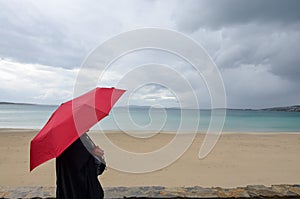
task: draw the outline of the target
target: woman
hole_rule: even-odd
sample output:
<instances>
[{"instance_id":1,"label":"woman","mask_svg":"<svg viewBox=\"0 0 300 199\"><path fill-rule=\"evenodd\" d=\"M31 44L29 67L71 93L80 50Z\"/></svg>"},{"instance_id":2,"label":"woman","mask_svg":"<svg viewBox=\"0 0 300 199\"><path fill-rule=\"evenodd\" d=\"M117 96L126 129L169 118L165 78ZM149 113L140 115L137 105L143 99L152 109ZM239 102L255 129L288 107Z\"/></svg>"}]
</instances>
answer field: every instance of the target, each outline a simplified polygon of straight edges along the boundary
<instances>
[{"instance_id":1,"label":"woman","mask_svg":"<svg viewBox=\"0 0 300 199\"><path fill-rule=\"evenodd\" d=\"M97 169L95 165L95 159L93 155L95 155L99 157L103 157L104 153L98 146L92 148L89 144L89 138L87 134L84 134L79 138L66 149L60 156L56 158L56 174L57 180L56 199L101 199L104 197L104 193L100 183L97 177Z\"/></svg>"}]
</instances>

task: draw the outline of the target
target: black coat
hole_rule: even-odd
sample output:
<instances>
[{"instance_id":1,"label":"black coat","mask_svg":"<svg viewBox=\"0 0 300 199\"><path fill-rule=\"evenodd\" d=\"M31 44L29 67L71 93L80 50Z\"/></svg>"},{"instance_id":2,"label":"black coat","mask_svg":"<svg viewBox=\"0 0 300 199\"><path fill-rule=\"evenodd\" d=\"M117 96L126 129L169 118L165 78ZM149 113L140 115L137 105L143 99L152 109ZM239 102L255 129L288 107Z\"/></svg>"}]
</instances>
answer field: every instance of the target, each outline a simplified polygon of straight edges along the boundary
<instances>
[{"instance_id":1,"label":"black coat","mask_svg":"<svg viewBox=\"0 0 300 199\"><path fill-rule=\"evenodd\" d=\"M60 156L56 158L56 176L57 178L56 185L57 183L56 196L57 199L102 199L104 196L103 190L99 181L97 177L96 168L93 157L82 143L80 139L77 139L74 143L67 148Z\"/></svg>"}]
</instances>

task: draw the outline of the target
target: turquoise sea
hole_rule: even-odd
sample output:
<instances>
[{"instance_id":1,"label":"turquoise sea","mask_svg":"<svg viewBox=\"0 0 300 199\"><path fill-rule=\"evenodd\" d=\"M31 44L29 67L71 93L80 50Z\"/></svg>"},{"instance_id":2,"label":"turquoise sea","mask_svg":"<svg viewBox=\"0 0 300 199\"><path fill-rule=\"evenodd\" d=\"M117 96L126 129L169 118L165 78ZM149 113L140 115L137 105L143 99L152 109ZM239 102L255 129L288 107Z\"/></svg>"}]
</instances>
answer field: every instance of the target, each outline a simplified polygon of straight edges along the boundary
<instances>
[{"instance_id":1,"label":"turquoise sea","mask_svg":"<svg viewBox=\"0 0 300 199\"><path fill-rule=\"evenodd\" d=\"M205 131L210 123L211 119L211 110L193 110L142 108L125 108L117 107L112 110L110 115L98 123L93 129L113 130L138 131L156 131L160 130L165 131L194 131L195 129L199 131ZM233 110L231 109L226 111L225 123L222 131L233 132L300 132L300 112L286 112L272 111L250 110ZM0 128L12 128L35 129L41 129L57 106L39 105L2 104L0 104ZM222 117L217 114L214 118L216 124L217 123L222 121Z\"/></svg>"}]
</instances>

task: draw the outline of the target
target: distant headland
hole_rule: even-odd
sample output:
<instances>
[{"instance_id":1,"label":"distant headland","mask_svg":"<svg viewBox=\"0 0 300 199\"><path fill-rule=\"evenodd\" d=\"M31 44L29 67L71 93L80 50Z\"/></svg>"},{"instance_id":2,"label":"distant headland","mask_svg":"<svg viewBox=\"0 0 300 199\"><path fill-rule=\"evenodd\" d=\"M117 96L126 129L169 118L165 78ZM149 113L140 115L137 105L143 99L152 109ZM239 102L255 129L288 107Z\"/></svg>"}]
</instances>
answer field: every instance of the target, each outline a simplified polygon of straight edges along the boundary
<instances>
[{"instance_id":1,"label":"distant headland","mask_svg":"<svg viewBox=\"0 0 300 199\"><path fill-rule=\"evenodd\" d=\"M240 110L257 111L273 111L290 112L300 112L300 105L292 105L292 106L274 107L258 109L249 109L251 108L245 109L240 109L230 108L226 108L226 110ZM29 105L46 106L58 106L56 105L36 104L30 103L24 103L6 102L0 102L0 106L1 104L12 105ZM131 108L138 109L144 109L151 108L151 106L145 106L133 105L128 106ZM165 108L168 109L181 109L177 107L172 107L174 108ZM127 108L123 106L119 106L121 107L116 107L119 108ZM202 109L205 110L211 110L209 109ZM219 109L224 109L222 108L216 108Z\"/></svg>"},{"instance_id":2,"label":"distant headland","mask_svg":"<svg viewBox=\"0 0 300 199\"><path fill-rule=\"evenodd\" d=\"M9 102L0 102L0 105L29 105L33 106L31 105L36 106L58 106L56 105L45 104L41 104L27 103L23 103Z\"/></svg>"},{"instance_id":3,"label":"distant headland","mask_svg":"<svg viewBox=\"0 0 300 199\"><path fill-rule=\"evenodd\" d=\"M300 105L292 105L294 106L279 107L267 108L261 109L259 110L270 111L278 111L293 112L300 112Z\"/></svg>"},{"instance_id":4,"label":"distant headland","mask_svg":"<svg viewBox=\"0 0 300 199\"><path fill-rule=\"evenodd\" d=\"M39 104L27 103L22 103L8 102L0 102L0 104L14 105L37 105Z\"/></svg>"}]
</instances>

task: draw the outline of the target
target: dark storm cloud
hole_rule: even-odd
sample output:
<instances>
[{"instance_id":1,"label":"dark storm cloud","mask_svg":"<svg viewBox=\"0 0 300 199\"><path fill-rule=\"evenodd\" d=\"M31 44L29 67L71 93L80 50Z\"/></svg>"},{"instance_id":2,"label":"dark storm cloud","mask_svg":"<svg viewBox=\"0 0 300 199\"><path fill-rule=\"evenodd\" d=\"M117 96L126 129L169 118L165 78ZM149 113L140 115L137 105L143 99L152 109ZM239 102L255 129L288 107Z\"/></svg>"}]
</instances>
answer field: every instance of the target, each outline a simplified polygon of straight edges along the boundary
<instances>
[{"instance_id":1,"label":"dark storm cloud","mask_svg":"<svg viewBox=\"0 0 300 199\"><path fill-rule=\"evenodd\" d=\"M188 31L194 31L200 28L221 29L219 28L251 23L257 23L263 25L271 23L282 25L284 27L295 23L299 23L300 15L300 1L296 0L290 0L286 1L278 0L228 0L211 0L207 1L201 0L200 1L195 0L183 1L178 5L178 14L173 14L179 28Z\"/></svg>"},{"instance_id":2,"label":"dark storm cloud","mask_svg":"<svg viewBox=\"0 0 300 199\"><path fill-rule=\"evenodd\" d=\"M296 0L287 1L275 0L252 0L248 1L232 0L225 0L221 1L213 0L208 1L185 1L178 5L176 14L173 17L178 29L192 35L206 47L222 73L226 88L229 107L263 107L292 104L298 104L299 100L300 66L299 51L300 53L300 1ZM212 35L209 39L206 35Z\"/></svg>"},{"instance_id":3,"label":"dark storm cloud","mask_svg":"<svg viewBox=\"0 0 300 199\"><path fill-rule=\"evenodd\" d=\"M300 49L300 46L297 41L300 41L300 35L299 31L291 30L278 30L268 26L263 27L254 24L242 27L223 29L224 37L224 41L216 53L215 60L219 67L226 69L226 68L239 67L245 64L251 64L260 67L268 66L270 72L285 79L289 79L292 81L299 81L300 69L300 60L298 57Z\"/></svg>"},{"instance_id":4,"label":"dark storm cloud","mask_svg":"<svg viewBox=\"0 0 300 199\"><path fill-rule=\"evenodd\" d=\"M292 81L299 81L300 69L300 60L298 57L300 47L299 43L300 39L300 1L296 0L285 1L277 0L254 0L248 1L230 0L219 1L215 0L209 1L184 1L178 9L179 15L173 16L179 29L186 32L194 32L197 38L197 31L204 29L208 29L212 32L219 31L223 34L219 48L212 52L212 54L218 66L223 69L235 67L239 67L245 64L250 64L258 66L270 66L269 72L282 78Z\"/></svg>"}]
</instances>

